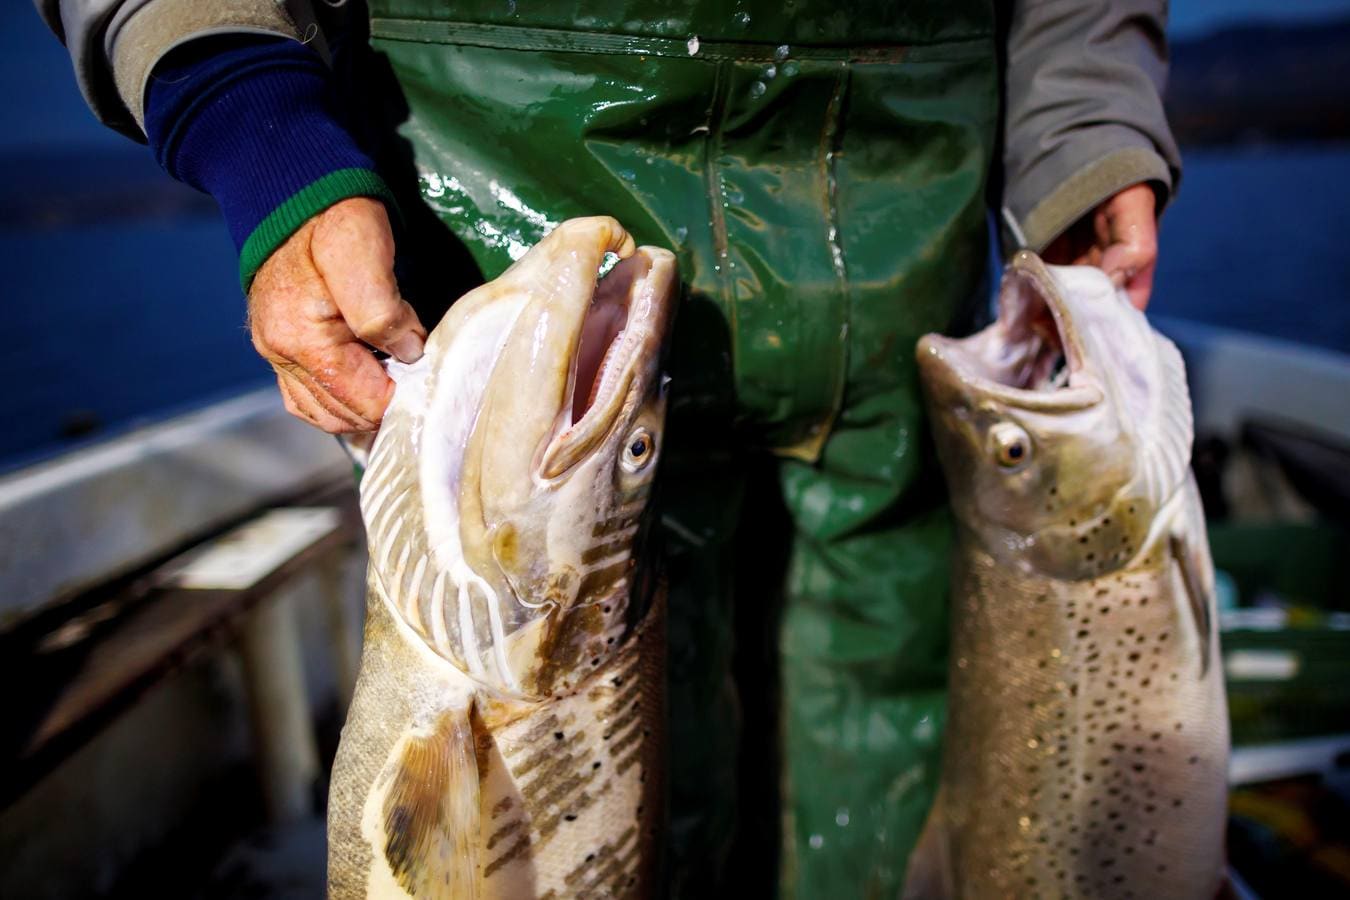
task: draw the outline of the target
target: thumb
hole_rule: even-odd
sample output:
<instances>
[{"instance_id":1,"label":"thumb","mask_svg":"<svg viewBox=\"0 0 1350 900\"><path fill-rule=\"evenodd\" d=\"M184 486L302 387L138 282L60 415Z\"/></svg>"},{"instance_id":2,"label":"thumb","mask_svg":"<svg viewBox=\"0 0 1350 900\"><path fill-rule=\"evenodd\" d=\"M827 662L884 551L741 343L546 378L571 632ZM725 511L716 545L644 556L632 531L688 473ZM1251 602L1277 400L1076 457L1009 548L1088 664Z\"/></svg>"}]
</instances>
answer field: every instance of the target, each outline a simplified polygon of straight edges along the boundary
<instances>
[{"instance_id":1,"label":"thumb","mask_svg":"<svg viewBox=\"0 0 1350 900\"><path fill-rule=\"evenodd\" d=\"M394 241L385 207L381 202L367 198L353 198L339 202L322 214L316 226L311 245L312 258L348 328L360 339L406 363L414 362L422 355L426 332L411 306L401 298L393 271Z\"/></svg>"},{"instance_id":2,"label":"thumb","mask_svg":"<svg viewBox=\"0 0 1350 900\"><path fill-rule=\"evenodd\" d=\"M1155 199L1151 188L1146 185L1135 185L1118 194L1108 204L1105 210L1107 243L1101 257L1100 267L1117 286L1126 289L1135 305L1142 309L1147 304L1157 260L1157 222L1155 214Z\"/></svg>"}]
</instances>

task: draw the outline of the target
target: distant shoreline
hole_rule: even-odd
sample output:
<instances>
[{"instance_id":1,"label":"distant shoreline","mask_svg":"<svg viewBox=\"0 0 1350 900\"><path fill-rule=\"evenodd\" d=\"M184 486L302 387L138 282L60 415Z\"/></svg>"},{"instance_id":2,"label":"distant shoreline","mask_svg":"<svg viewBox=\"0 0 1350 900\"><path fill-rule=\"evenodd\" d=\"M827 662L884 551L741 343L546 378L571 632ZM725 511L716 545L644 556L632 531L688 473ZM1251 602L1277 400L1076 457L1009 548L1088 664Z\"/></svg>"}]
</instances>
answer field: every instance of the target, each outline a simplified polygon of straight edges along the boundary
<instances>
[{"instance_id":1,"label":"distant shoreline","mask_svg":"<svg viewBox=\"0 0 1350 900\"><path fill-rule=\"evenodd\" d=\"M1260 141L1300 141L1350 138L1350 18L1317 23L1292 25L1255 24L1226 27L1204 37L1175 42L1171 48L1171 68L1166 99L1167 113L1175 134L1181 144L1206 145Z\"/></svg>"}]
</instances>

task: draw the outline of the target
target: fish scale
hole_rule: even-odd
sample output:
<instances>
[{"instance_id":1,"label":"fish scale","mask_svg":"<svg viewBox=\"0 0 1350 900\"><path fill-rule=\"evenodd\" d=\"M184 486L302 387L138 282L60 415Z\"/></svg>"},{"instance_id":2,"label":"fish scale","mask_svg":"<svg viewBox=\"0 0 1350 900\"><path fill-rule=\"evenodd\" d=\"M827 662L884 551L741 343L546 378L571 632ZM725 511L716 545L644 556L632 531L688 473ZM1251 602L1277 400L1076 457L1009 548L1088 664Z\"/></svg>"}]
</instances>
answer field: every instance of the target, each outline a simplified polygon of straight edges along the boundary
<instances>
[{"instance_id":1,"label":"fish scale","mask_svg":"<svg viewBox=\"0 0 1350 900\"><path fill-rule=\"evenodd\" d=\"M490 849L485 862L485 897L559 896L622 897L649 896L655 887L656 841L661 807L660 731L663 719L663 673L664 642L659 611L635 642L609 666L591 676L581 689L564 700L527 710L503 708L484 717L494 745L484 777L483 805L503 812L485 817L486 843L509 824L515 839ZM507 725L493 723L493 717L519 715ZM625 825L616 837L616 822Z\"/></svg>"},{"instance_id":2,"label":"fish scale","mask_svg":"<svg viewBox=\"0 0 1350 900\"><path fill-rule=\"evenodd\" d=\"M1179 598L1175 563L1163 548L1153 546L1123 570L1079 584L1020 577L963 541L954 561L954 592L961 624L953 633L950 703L954 710L946 735L951 749L943 762L962 773L946 782L944 802L954 858L962 859L964 872L986 873L961 896L1043 896L1125 898L1193 896L1184 886L1209 883L1214 877L1214 826L1196 833L1196 822L1223 823L1226 731L1208 712L1222 703L1222 682L1217 668L1197 679L1197 652L1186 642L1188 610Z\"/></svg>"}]
</instances>

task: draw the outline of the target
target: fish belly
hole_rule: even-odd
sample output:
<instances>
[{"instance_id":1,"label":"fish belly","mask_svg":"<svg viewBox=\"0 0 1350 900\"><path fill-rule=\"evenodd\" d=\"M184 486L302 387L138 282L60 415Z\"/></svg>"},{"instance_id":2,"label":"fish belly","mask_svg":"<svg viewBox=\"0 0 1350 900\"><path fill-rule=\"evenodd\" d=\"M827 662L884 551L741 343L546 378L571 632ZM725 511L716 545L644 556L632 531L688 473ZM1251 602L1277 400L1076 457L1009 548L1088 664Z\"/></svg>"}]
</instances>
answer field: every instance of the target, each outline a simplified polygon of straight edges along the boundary
<instances>
[{"instance_id":1,"label":"fish belly","mask_svg":"<svg viewBox=\"0 0 1350 900\"><path fill-rule=\"evenodd\" d=\"M436 898L478 900L491 898L644 897L654 893L659 848L655 839L662 817L664 603L657 603L626 645L568 696L538 704L487 699L481 691L459 692L468 681L392 620L385 604L371 595L360 676L334 765L328 812L330 898ZM446 703L458 695L468 698L464 704Z\"/></svg>"},{"instance_id":2,"label":"fish belly","mask_svg":"<svg viewBox=\"0 0 1350 900\"><path fill-rule=\"evenodd\" d=\"M959 547L954 571L950 712L944 753L943 810L952 894L962 897L1213 898L1223 869L1228 733L1221 669L1215 664L1202 673L1201 632L1197 630L1177 567L1162 542L1125 570L1074 583L1023 579L978 549Z\"/></svg>"}]
</instances>

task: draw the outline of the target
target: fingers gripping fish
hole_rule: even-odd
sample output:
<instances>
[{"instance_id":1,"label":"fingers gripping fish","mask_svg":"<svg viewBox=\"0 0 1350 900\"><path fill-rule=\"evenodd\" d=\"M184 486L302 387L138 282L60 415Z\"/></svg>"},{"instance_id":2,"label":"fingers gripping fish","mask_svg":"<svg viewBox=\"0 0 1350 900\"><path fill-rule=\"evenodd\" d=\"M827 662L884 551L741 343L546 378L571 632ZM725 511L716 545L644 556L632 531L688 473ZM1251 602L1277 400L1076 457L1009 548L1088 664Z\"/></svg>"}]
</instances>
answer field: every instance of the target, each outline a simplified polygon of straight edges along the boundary
<instances>
[{"instance_id":1,"label":"fingers gripping fish","mask_svg":"<svg viewBox=\"0 0 1350 900\"><path fill-rule=\"evenodd\" d=\"M1048 267L1025 252L1013 260L1001 288L997 322L967 339L926 336L917 347L921 376L957 523L953 568L950 708L939 797L911 863L906 897L1213 898L1222 878L1228 733L1221 667L1217 667L1213 576L1198 494L1188 466L1192 435L1190 402L1180 355L1097 269Z\"/></svg>"},{"instance_id":2,"label":"fingers gripping fish","mask_svg":"<svg viewBox=\"0 0 1350 900\"><path fill-rule=\"evenodd\" d=\"M664 603L640 559L646 508L662 440L665 399L659 360L674 298L675 262L668 250L637 246L615 219L591 218L564 222L500 277L459 299L431 334L419 363L389 366L397 386L361 484L361 504L369 542L368 615L360 675L334 767L329 813L329 897L497 898L642 896L652 889L660 802ZM622 260L597 284L597 271L607 252Z\"/></svg>"}]
</instances>

